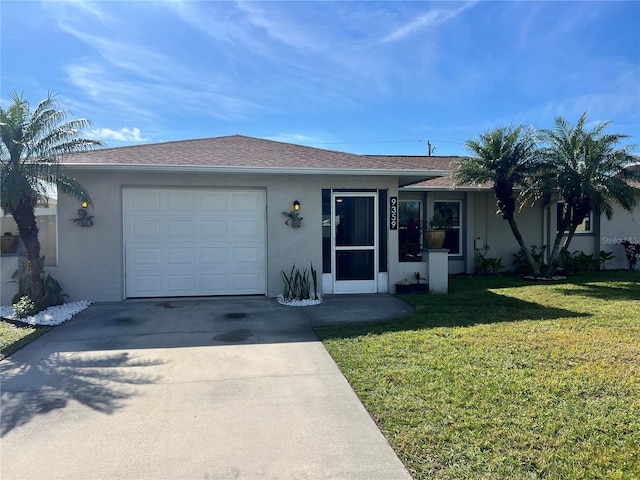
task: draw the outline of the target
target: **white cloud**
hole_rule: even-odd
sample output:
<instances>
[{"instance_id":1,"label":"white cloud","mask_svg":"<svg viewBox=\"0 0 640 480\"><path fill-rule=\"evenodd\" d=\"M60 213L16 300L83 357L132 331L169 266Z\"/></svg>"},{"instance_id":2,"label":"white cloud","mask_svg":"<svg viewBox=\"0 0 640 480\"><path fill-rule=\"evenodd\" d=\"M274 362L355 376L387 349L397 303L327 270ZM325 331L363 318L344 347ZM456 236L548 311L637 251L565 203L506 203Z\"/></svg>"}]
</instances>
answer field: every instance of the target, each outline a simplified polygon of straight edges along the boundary
<instances>
[{"instance_id":1,"label":"white cloud","mask_svg":"<svg viewBox=\"0 0 640 480\"><path fill-rule=\"evenodd\" d=\"M341 144L338 138L331 134L325 132L319 131L314 133L298 133L292 132L290 133L282 132L275 135L266 136L262 137L269 140L299 145L310 146L317 148L330 149L334 149L335 145Z\"/></svg>"},{"instance_id":2,"label":"white cloud","mask_svg":"<svg viewBox=\"0 0 640 480\"><path fill-rule=\"evenodd\" d=\"M94 136L101 140L113 140L123 142L141 142L148 141L148 138L142 138L140 129L135 127L133 128L124 127L119 130L115 130L107 128L102 128L94 129L88 132L92 136Z\"/></svg>"},{"instance_id":3,"label":"white cloud","mask_svg":"<svg viewBox=\"0 0 640 480\"><path fill-rule=\"evenodd\" d=\"M404 38L418 31L433 27L446 22L456 17L475 4L475 1L467 3L456 9L434 9L405 24L398 27L384 38L382 39L382 43L393 42Z\"/></svg>"}]
</instances>

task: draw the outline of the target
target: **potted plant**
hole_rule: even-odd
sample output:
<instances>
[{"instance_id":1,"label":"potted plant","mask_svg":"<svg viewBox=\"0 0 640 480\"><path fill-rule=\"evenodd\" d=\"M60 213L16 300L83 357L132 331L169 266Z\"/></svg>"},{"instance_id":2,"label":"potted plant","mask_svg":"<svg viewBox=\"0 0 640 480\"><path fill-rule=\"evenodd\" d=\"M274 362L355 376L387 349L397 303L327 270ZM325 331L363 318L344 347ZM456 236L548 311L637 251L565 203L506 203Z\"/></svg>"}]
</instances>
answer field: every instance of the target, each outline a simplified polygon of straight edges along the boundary
<instances>
[{"instance_id":1,"label":"potted plant","mask_svg":"<svg viewBox=\"0 0 640 480\"><path fill-rule=\"evenodd\" d=\"M428 220L427 228L424 233L424 238L425 244L428 249L439 249L443 247L446 235L446 231L449 226L449 220L440 212L436 211L431 219Z\"/></svg>"},{"instance_id":2,"label":"potted plant","mask_svg":"<svg viewBox=\"0 0 640 480\"><path fill-rule=\"evenodd\" d=\"M283 212L283 215L290 217L284 222L288 225L292 225L290 226L294 228L298 228L301 226L301 222L303 219L298 211L293 210L288 212Z\"/></svg>"},{"instance_id":3,"label":"potted plant","mask_svg":"<svg viewBox=\"0 0 640 480\"><path fill-rule=\"evenodd\" d=\"M0 253L16 253L19 244L20 236L14 235L10 232L5 232L0 238Z\"/></svg>"},{"instance_id":4,"label":"potted plant","mask_svg":"<svg viewBox=\"0 0 640 480\"><path fill-rule=\"evenodd\" d=\"M428 284L426 278L421 276L420 272L414 272L414 280L415 281L411 282L407 279L396 283L396 294L424 294L428 293Z\"/></svg>"}]
</instances>

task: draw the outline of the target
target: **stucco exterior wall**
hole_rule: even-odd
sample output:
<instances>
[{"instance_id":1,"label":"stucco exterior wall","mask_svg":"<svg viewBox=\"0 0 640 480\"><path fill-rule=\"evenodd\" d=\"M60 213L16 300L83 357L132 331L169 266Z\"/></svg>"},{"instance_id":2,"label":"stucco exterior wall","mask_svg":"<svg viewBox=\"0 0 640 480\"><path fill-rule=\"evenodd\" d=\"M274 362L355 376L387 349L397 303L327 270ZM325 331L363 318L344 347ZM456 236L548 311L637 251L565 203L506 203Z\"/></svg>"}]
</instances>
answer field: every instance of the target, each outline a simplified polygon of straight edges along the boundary
<instances>
[{"instance_id":1,"label":"stucco exterior wall","mask_svg":"<svg viewBox=\"0 0 640 480\"><path fill-rule=\"evenodd\" d=\"M603 250L613 252L615 258L605 264L607 269L623 269L628 267L623 247L618 243L622 240L627 240L636 243L640 243L640 208L636 208L635 214L629 214L616 205L613 216L610 221L604 216L601 217L600 235L598 239L600 246L599 250ZM636 270L640 269L640 266L636 266Z\"/></svg>"},{"instance_id":2,"label":"stucco exterior wall","mask_svg":"<svg viewBox=\"0 0 640 480\"><path fill-rule=\"evenodd\" d=\"M468 252L472 259L469 263L470 270L475 273L475 260L474 239L480 238L484 247L478 251L487 257L502 259L502 264L506 270L513 270L513 254L519 251L520 247L515 239L507 221L503 219L501 215L495 213L497 209L494 192L469 192L467 196L468 209L473 212L473 217L469 224L473 228L467 233L470 244ZM541 246L545 243L543 229L543 211L541 207L526 208L515 215L515 220L524 239L527 244Z\"/></svg>"},{"instance_id":3,"label":"stucco exterior wall","mask_svg":"<svg viewBox=\"0 0 640 480\"><path fill-rule=\"evenodd\" d=\"M58 264L47 269L63 286L71 300L84 299L95 301L119 301L124 299L124 274L122 189L129 187L195 187L260 188L266 190L267 212L267 296L275 296L282 291L281 270L290 270L294 264L300 268L307 267L311 261L321 277L322 271L322 206L321 197L323 188L362 189L388 189L389 196L397 195L397 177L353 177L306 175L248 175L226 174L92 172L69 170L88 189L94 202L88 213L95 216L93 227L80 227L71 222L79 206L77 200L61 195L58 204ZM301 202L302 227L294 229L286 225L283 211L290 211L294 200ZM395 278L397 267L397 231L390 231L389 236L389 279Z\"/></svg>"}]
</instances>

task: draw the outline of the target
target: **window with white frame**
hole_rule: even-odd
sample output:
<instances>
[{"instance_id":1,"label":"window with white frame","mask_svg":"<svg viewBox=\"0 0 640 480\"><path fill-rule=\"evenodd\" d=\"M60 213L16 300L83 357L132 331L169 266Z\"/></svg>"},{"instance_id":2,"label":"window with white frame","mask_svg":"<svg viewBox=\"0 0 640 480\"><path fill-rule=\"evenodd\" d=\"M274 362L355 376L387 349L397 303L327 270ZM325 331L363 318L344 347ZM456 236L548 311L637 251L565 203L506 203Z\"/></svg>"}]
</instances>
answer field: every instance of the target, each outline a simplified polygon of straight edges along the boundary
<instances>
[{"instance_id":1,"label":"window with white frame","mask_svg":"<svg viewBox=\"0 0 640 480\"><path fill-rule=\"evenodd\" d=\"M449 249L449 255L461 255L462 253L461 247L462 243L461 214L462 201L434 201L434 214L438 213L444 217L447 221L447 227L445 240L443 248Z\"/></svg>"},{"instance_id":2,"label":"window with white frame","mask_svg":"<svg viewBox=\"0 0 640 480\"><path fill-rule=\"evenodd\" d=\"M581 224L576 228L576 233L592 233L592 212L590 212L585 218ZM562 217L563 213L564 202L558 202L556 210L556 225L559 225L560 221Z\"/></svg>"}]
</instances>

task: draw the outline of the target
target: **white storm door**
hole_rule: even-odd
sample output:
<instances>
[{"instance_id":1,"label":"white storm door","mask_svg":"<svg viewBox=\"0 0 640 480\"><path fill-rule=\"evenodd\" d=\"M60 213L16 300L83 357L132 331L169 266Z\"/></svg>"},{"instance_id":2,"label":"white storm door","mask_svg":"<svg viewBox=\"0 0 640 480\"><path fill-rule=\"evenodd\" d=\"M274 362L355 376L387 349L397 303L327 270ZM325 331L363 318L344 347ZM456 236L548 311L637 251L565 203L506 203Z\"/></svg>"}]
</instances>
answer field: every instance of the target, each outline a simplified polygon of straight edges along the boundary
<instances>
[{"instance_id":1,"label":"white storm door","mask_svg":"<svg viewBox=\"0 0 640 480\"><path fill-rule=\"evenodd\" d=\"M332 196L332 217L334 221L334 226L332 230L332 265L334 293L377 293L378 251L378 216L377 195L373 192L334 192Z\"/></svg>"},{"instance_id":2,"label":"white storm door","mask_svg":"<svg viewBox=\"0 0 640 480\"><path fill-rule=\"evenodd\" d=\"M126 297L155 297L266 294L266 231L265 227L266 199L264 190L248 190L159 188L128 188L123 191L125 273Z\"/></svg>"}]
</instances>

